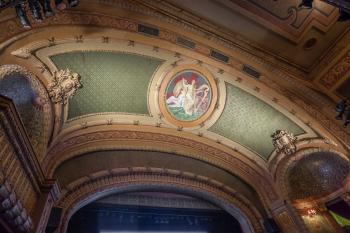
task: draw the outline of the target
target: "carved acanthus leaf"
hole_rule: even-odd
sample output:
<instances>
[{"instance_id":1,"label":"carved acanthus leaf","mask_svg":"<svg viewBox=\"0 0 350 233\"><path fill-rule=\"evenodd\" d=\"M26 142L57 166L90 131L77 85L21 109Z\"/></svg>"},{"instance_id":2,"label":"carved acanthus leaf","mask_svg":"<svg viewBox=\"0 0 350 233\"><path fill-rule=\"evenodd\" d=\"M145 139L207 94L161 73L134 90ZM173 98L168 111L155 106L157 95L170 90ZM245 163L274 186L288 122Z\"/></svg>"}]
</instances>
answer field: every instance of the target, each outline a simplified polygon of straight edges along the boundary
<instances>
[{"instance_id":1,"label":"carved acanthus leaf","mask_svg":"<svg viewBox=\"0 0 350 233\"><path fill-rule=\"evenodd\" d=\"M51 99L54 103L61 103L65 104L67 103L69 98L73 97L78 89L82 87L79 74L72 72L68 69L64 70L61 70L54 72L53 78L51 82L48 86L48 89L49 95Z\"/></svg>"},{"instance_id":2,"label":"carved acanthus leaf","mask_svg":"<svg viewBox=\"0 0 350 233\"><path fill-rule=\"evenodd\" d=\"M288 130L277 130L276 132L271 135L273 142L273 144L276 149L277 153L279 153L281 152L287 155L291 155L295 153L296 151L296 147L295 143L297 140L297 139L292 133L287 131Z\"/></svg>"}]
</instances>

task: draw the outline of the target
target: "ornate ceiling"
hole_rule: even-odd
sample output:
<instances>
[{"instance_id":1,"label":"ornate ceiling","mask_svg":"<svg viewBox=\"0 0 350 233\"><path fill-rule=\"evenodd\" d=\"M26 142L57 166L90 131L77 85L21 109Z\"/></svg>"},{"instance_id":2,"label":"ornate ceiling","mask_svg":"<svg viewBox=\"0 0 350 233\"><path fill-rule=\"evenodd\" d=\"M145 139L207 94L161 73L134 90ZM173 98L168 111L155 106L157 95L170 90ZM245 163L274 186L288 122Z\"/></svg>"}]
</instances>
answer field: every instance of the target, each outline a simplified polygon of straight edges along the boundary
<instances>
[{"instance_id":1,"label":"ornate ceiling","mask_svg":"<svg viewBox=\"0 0 350 233\"><path fill-rule=\"evenodd\" d=\"M173 5L187 10L199 17L199 21L209 21L217 25L216 30L224 32L234 38L247 48L250 46L258 50L264 51L280 61L302 70L307 73L311 71L336 43L344 37L348 30L349 23L344 23L336 22L339 14L337 9L321 1L315 1L313 9L298 8L300 0L290 0L280 1L268 0L264 1L260 0L249 0L245 1L233 0L205 0L198 4L198 1L180 0L169 1Z\"/></svg>"},{"instance_id":2,"label":"ornate ceiling","mask_svg":"<svg viewBox=\"0 0 350 233\"><path fill-rule=\"evenodd\" d=\"M312 65L346 29L346 25L335 23L334 9L318 3L312 13L292 8L296 1L287 1L278 6L272 1L241 1L204 1L195 6L186 1L130 1L126 0L102 1L86 0L78 8L60 12L41 23L33 22L33 29L24 31L10 12L5 12L1 22L4 26L0 28L0 93L12 98L20 114L25 110L19 101L33 105L40 114L40 134L27 125L37 112L28 111L29 116L21 116L28 135L32 141L37 135L44 149L32 152L44 176L49 179L57 178L62 189L57 203L64 209L64 221L68 220L75 211L89 202L116 192L135 191L150 191L146 189L167 189L195 196L202 196L231 213L248 227L262 233L261 216L274 215L281 221L295 227L286 207L290 187L306 180L302 179L288 183L288 174L297 180L297 172L322 162L300 158L312 158L315 151L334 155L347 165L350 146L350 134L334 120L332 96L322 94L315 83L331 85L332 90L338 88L338 83L348 71L346 53L341 55L345 60L339 69L334 59L320 72L312 83L305 73ZM8 86L21 76L29 84L24 92L13 91ZM318 38L315 47L309 50L302 48L305 41L312 37ZM273 141L271 135L277 130L286 130L295 135L286 134ZM329 198L329 192L341 192L333 188L328 192L322 192L322 197L312 194L313 198ZM37 107L32 94L39 95L43 102ZM0 143L10 144L9 137L0 135ZM11 161L7 153L1 153L7 166ZM323 170L330 169L333 175L338 166L326 166ZM5 170L11 181L17 179L9 170ZM11 127L1 126L2 132L10 133ZM8 100L2 100L9 109L14 109ZM2 122L12 114L0 114ZM199 17L205 9L209 13L204 17ZM19 182L15 183L15 190L20 190ZM5 152L15 146L7 145ZM59 232L64 232L66 221ZM315 168L316 175L321 172Z\"/></svg>"},{"instance_id":3,"label":"ornate ceiling","mask_svg":"<svg viewBox=\"0 0 350 233\"><path fill-rule=\"evenodd\" d=\"M72 125L76 119L82 122L89 121L87 117L97 117L102 114L116 121L115 115L127 119L128 116L136 120L138 116L142 116L144 120L151 121L157 121L165 127L187 127L180 121L171 121L171 116L166 117L168 110L161 110L161 104L154 100L154 95L162 96L164 90L154 91L153 88L165 82L164 77L164 70L169 70L169 65L174 59L168 56L165 51L158 51L157 55L150 53L151 47L138 48L137 46L130 48L123 43L109 43L114 47L115 52L70 52L69 44L42 49L37 52L42 60L46 60L45 56L49 55L52 62L58 69L69 69L80 74L83 86L69 103L67 119ZM219 102L220 107L215 110L208 110L210 118L198 128L201 123L191 123L190 128L196 127L195 133L207 134L229 143L235 142L237 147L242 147L267 159L274 149L270 137L276 130L281 128L286 129L298 136L315 135L306 125L296 124L272 107L245 91L230 82L234 77L227 76L227 81L220 83L218 93L213 95ZM178 67L181 71L181 64L188 64L185 69L194 70L199 69L190 58L183 56L177 61ZM224 80L224 75L214 74L214 78ZM157 120L160 115L164 115L164 119ZM207 67L214 71L215 67ZM80 48L74 45L74 50ZM55 56L55 51L61 53ZM208 68L203 68L203 73ZM212 73L208 70L208 75ZM135 54L143 54L142 56Z\"/></svg>"}]
</instances>

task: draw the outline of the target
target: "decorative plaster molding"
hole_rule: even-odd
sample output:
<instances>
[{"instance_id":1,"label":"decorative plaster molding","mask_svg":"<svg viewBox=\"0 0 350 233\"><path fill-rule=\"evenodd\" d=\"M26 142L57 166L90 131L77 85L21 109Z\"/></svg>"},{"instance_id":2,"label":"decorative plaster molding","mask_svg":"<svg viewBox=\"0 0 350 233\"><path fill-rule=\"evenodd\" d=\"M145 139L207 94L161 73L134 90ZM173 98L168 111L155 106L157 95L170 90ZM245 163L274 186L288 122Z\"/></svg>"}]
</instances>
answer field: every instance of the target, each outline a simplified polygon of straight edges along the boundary
<instances>
[{"instance_id":1,"label":"decorative plaster molding","mask_svg":"<svg viewBox=\"0 0 350 233\"><path fill-rule=\"evenodd\" d=\"M68 101L68 99L73 97L78 89L82 87L82 85L80 82L80 76L76 73L73 72L68 69L64 70L54 71L52 79L50 82L47 87L48 92L51 99L53 103L59 103L66 104Z\"/></svg>"},{"instance_id":2,"label":"decorative plaster molding","mask_svg":"<svg viewBox=\"0 0 350 233\"><path fill-rule=\"evenodd\" d=\"M350 136L345 130L345 129L335 123L334 119L331 119L324 113L320 110L320 106L314 105L316 104L309 103L309 101L304 98L297 95L286 88L267 78L264 78L260 80L269 87L275 90L282 95L286 97L295 104L307 113L317 122L325 129L331 134L335 136L339 140L340 140L347 149L350 149Z\"/></svg>"},{"instance_id":3,"label":"decorative plaster molding","mask_svg":"<svg viewBox=\"0 0 350 233\"><path fill-rule=\"evenodd\" d=\"M277 69L273 69L270 71L275 73L273 74L283 79L284 80L288 80L288 83L292 82L287 76L280 71L275 70ZM274 85L270 85L272 81L268 82L266 82L263 78L262 81L270 87L275 88ZM329 126L329 124L332 124L332 120L326 118L327 122L327 124L323 124L328 128L327 126ZM298 84L295 84L297 83L293 82L293 86L296 86L298 90L302 87L299 87L302 85ZM307 93L309 91L313 92L312 91L308 89L307 91L303 89L302 88L303 93ZM334 123L332 126L332 127L329 127L330 128L334 131L335 127L334 126L333 128ZM285 91L289 92L289 91L282 87L281 88ZM311 95L315 95L313 94L307 94L309 98L310 96ZM228 64L231 66L236 67L232 64ZM314 99L317 97L311 97ZM345 135L342 135L342 139L344 136ZM171 41L169 41L173 43L175 42ZM292 94L295 96L295 94L291 93ZM208 56L208 54L205 55ZM253 57L252 60L254 60ZM340 129L340 127L337 128ZM341 131L343 131L342 128ZM85 43L80 43L83 44ZM318 114L317 116L319 116ZM323 120L322 122L324 122ZM210 49L209 50L210 52Z\"/></svg>"},{"instance_id":4,"label":"decorative plaster molding","mask_svg":"<svg viewBox=\"0 0 350 233\"><path fill-rule=\"evenodd\" d=\"M136 130L132 130L131 126L124 126L123 130L108 130L98 127L91 129L86 129L88 133L72 136L66 139L62 138L50 150L44 163L44 168L49 176L53 175L56 168L66 160L90 151L118 149L131 149L133 148L145 150L159 150L159 145L166 152L179 154L201 160L226 170L240 177L257 190L265 206L279 198L275 191L274 186L269 180L270 174L257 166L254 161L250 161L241 156L236 152L229 153L226 147L217 144L213 145L203 138L194 138L189 135L186 137L179 136L176 130L170 130L175 134L170 134L167 129L164 133L155 132L156 129L148 127L134 126ZM123 128L123 126L118 126L118 128ZM149 148L149 144L154 145ZM134 142L138 142L136 146Z\"/></svg>"},{"instance_id":5,"label":"decorative plaster molding","mask_svg":"<svg viewBox=\"0 0 350 233\"><path fill-rule=\"evenodd\" d=\"M296 151L296 147L295 143L297 140L297 138L291 133L285 130L277 130L276 132L271 135L273 142L274 147L276 148L276 152L279 153L281 152L287 155L291 155L295 153Z\"/></svg>"},{"instance_id":6,"label":"decorative plaster molding","mask_svg":"<svg viewBox=\"0 0 350 233\"><path fill-rule=\"evenodd\" d=\"M174 191L206 199L224 209L234 216L240 222L244 232L264 232L261 222L262 218L258 211L241 195L234 190L218 182L206 177L198 176L188 173L183 173L180 171L157 168L143 167L137 167L133 168L124 168L102 171L92 174L87 177L83 177L73 182L64 189L58 205L63 208L63 218L60 230L57 232L64 233L70 217L79 209L90 202L113 193L117 193L129 191L138 191L157 190Z\"/></svg>"},{"instance_id":7,"label":"decorative plaster molding","mask_svg":"<svg viewBox=\"0 0 350 233\"><path fill-rule=\"evenodd\" d=\"M333 88L337 83L340 80L350 71L350 50L348 50L342 57L338 59L336 63L320 78L319 83L323 85L323 87L324 87L329 90Z\"/></svg>"},{"instance_id":8,"label":"decorative plaster molding","mask_svg":"<svg viewBox=\"0 0 350 233\"><path fill-rule=\"evenodd\" d=\"M174 9L165 4L157 2L157 4L162 4L163 11L153 9L152 3L144 3L142 4L121 0L116 1L102 1L103 3L117 7L144 15L151 16L159 20L170 24L176 27L180 27L187 31L216 44L227 48L245 57L248 62L252 56L253 58L266 68L277 66L281 68L281 70L285 70L294 74L298 77L305 77L305 73L285 62L280 60L273 56L262 51L259 46L250 42L248 43L244 40L236 36L227 37L231 32L224 33L220 32L220 36L211 31L218 31L214 28L211 30L206 30L202 27L200 27L191 22L178 18L171 13ZM137 23L130 20L123 20L116 18L103 15L95 15L78 12L62 12L40 23L32 22L33 28L40 28L51 25L88 25L112 27L137 32ZM4 30L4 33L0 34L0 41L4 41L20 33L25 31L16 21L15 17L4 22L4 28L12 30ZM160 33L160 38L176 43L176 33L161 28ZM210 48L198 42L197 50L201 53L210 53ZM235 61L231 63L236 65L236 67L242 65L240 61L237 61L235 57L229 57ZM205 26L212 25L208 21ZM0 51L2 46L0 44ZM189 15L186 16L187 20Z\"/></svg>"}]
</instances>

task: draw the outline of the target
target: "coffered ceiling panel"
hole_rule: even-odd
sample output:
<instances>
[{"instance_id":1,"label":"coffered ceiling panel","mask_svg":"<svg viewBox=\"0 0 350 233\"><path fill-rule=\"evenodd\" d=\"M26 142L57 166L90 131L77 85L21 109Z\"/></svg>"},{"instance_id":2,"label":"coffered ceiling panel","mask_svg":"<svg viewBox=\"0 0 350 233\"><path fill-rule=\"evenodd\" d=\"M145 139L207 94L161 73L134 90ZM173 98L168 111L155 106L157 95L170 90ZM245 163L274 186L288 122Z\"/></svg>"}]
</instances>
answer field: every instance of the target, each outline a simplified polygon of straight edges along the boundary
<instances>
[{"instance_id":1,"label":"coffered ceiling panel","mask_svg":"<svg viewBox=\"0 0 350 233\"><path fill-rule=\"evenodd\" d=\"M264 51L272 55L277 59L307 72L311 71L314 66L318 64L319 60L341 39L348 30L349 23L345 22L337 22L339 14L337 8L318 0L314 0L314 6L312 9L300 8L298 6L301 1L297 0L218 0L168 0L173 5L190 12L195 17L199 17L197 21L203 23L207 21L217 25L216 30L221 31L225 31L228 38L242 41L247 47L251 46L260 51Z\"/></svg>"}]
</instances>

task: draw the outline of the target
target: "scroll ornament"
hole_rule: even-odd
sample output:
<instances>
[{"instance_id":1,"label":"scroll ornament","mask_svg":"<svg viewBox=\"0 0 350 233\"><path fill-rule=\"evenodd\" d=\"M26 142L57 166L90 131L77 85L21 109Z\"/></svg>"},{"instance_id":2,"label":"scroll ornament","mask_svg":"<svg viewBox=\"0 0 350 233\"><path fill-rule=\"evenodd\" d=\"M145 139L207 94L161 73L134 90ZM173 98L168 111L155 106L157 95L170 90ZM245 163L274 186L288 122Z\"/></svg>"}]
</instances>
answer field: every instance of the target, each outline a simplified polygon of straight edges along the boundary
<instances>
[{"instance_id":1,"label":"scroll ornament","mask_svg":"<svg viewBox=\"0 0 350 233\"><path fill-rule=\"evenodd\" d=\"M276 132L271 135L273 142L273 144L276 149L277 153L279 153L281 152L287 155L291 155L295 153L296 151L296 147L295 143L297 140L297 138L291 133L285 130L277 130Z\"/></svg>"},{"instance_id":2,"label":"scroll ornament","mask_svg":"<svg viewBox=\"0 0 350 233\"><path fill-rule=\"evenodd\" d=\"M48 86L48 92L51 99L54 103L61 103L65 104L67 103L69 98L73 97L78 89L82 87L79 74L73 72L68 69L64 70L55 71L51 82Z\"/></svg>"}]
</instances>

